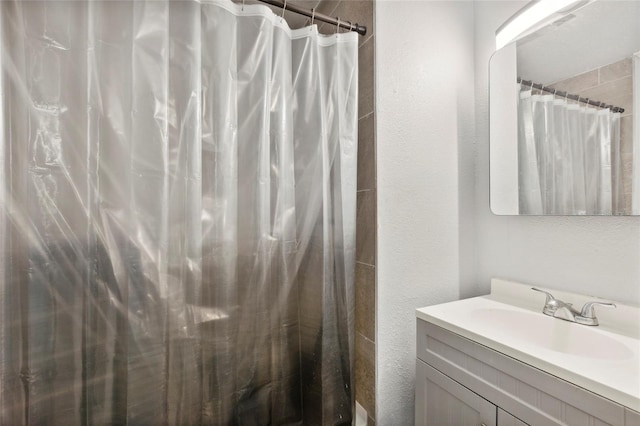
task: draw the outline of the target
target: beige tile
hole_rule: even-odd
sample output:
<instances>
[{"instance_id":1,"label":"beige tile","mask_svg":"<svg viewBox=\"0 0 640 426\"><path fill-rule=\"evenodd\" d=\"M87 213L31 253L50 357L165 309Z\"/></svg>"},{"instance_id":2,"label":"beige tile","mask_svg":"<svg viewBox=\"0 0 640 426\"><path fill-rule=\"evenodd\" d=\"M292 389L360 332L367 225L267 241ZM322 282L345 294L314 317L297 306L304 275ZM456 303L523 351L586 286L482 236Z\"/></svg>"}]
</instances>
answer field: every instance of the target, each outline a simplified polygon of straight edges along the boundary
<instances>
[{"instance_id":1,"label":"beige tile","mask_svg":"<svg viewBox=\"0 0 640 426\"><path fill-rule=\"evenodd\" d=\"M356 276L355 281L355 330L370 340L375 342L375 267L356 262L355 272Z\"/></svg>"},{"instance_id":2,"label":"beige tile","mask_svg":"<svg viewBox=\"0 0 640 426\"><path fill-rule=\"evenodd\" d=\"M375 36L372 36L365 44L359 48L359 91L358 116L362 117L374 111L375 93L374 66Z\"/></svg>"},{"instance_id":3,"label":"beige tile","mask_svg":"<svg viewBox=\"0 0 640 426\"><path fill-rule=\"evenodd\" d=\"M334 10L338 7L341 2L340 0L321 0L316 9L316 12L321 13L327 15L331 17L335 17ZM332 34L336 32L336 28L334 25L326 23L318 22L318 29L321 34Z\"/></svg>"},{"instance_id":4,"label":"beige tile","mask_svg":"<svg viewBox=\"0 0 640 426\"><path fill-rule=\"evenodd\" d=\"M324 23L320 25L319 24L318 30L320 34L328 35L335 34L336 30L335 26L331 24Z\"/></svg>"},{"instance_id":5,"label":"beige tile","mask_svg":"<svg viewBox=\"0 0 640 426\"><path fill-rule=\"evenodd\" d=\"M611 104L627 109L631 106L632 92L632 77L626 77L621 79L616 80L574 93L584 98L588 98L594 100Z\"/></svg>"},{"instance_id":6,"label":"beige tile","mask_svg":"<svg viewBox=\"0 0 640 426\"><path fill-rule=\"evenodd\" d=\"M317 8L321 0L301 0L289 1L288 2L296 5L306 10L311 12L315 7L317 11ZM298 28L310 25L311 23L311 18L303 15L296 15L300 18L296 18L300 21L297 22L301 22L305 21L303 25L299 25L295 27L292 26L291 28Z\"/></svg>"},{"instance_id":7,"label":"beige tile","mask_svg":"<svg viewBox=\"0 0 640 426\"><path fill-rule=\"evenodd\" d=\"M355 370L355 377L356 399L365 409L369 416L375 416L375 347L374 343L358 333L356 333Z\"/></svg>"},{"instance_id":8,"label":"beige tile","mask_svg":"<svg viewBox=\"0 0 640 426\"><path fill-rule=\"evenodd\" d=\"M598 70L596 69L555 83L549 86L559 90L568 92L571 94L580 94L581 91L598 85L599 81Z\"/></svg>"},{"instance_id":9,"label":"beige tile","mask_svg":"<svg viewBox=\"0 0 640 426\"><path fill-rule=\"evenodd\" d=\"M619 107L624 108L624 113L622 113L622 117L632 117L633 111L632 113L633 103L633 93L628 93L628 94L618 97L612 99L605 102L610 103L615 106Z\"/></svg>"},{"instance_id":10,"label":"beige tile","mask_svg":"<svg viewBox=\"0 0 640 426\"><path fill-rule=\"evenodd\" d=\"M375 265L376 224L376 190L367 190L365 191L358 191L357 196L356 250L356 261L371 265Z\"/></svg>"},{"instance_id":11,"label":"beige tile","mask_svg":"<svg viewBox=\"0 0 640 426\"><path fill-rule=\"evenodd\" d=\"M367 34L361 38L361 45L373 34L373 18L374 0L287 0L287 5L294 5L306 10L311 11L314 7L316 12L324 14L334 18L338 17L342 19L367 26ZM295 29L310 25L311 18L300 14L285 10L284 17L290 28ZM317 21L320 33L325 34L331 34L335 33L336 29L335 25ZM262 4L268 7L278 16L282 15L282 9L275 6L269 5L256 0L245 0L245 4ZM242 3L242 0L232 0L236 3Z\"/></svg>"},{"instance_id":12,"label":"beige tile","mask_svg":"<svg viewBox=\"0 0 640 426\"><path fill-rule=\"evenodd\" d=\"M323 0L319 1L316 7L316 12L331 16L334 16L333 12L338 6L341 1L342 0Z\"/></svg>"},{"instance_id":13,"label":"beige tile","mask_svg":"<svg viewBox=\"0 0 640 426\"><path fill-rule=\"evenodd\" d=\"M317 6L320 0L287 0L287 5L294 5L306 9L310 9ZM261 4L268 5L258 0L244 0L244 4ZM231 0L235 3L241 4L243 0ZM276 7L276 10L283 10ZM272 7L271 4L267 6ZM279 1L285 1L281 0Z\"/></svg>"},{"instance_id":14,"label":"beige tile","mask_svg":"<svg viewBox=\"0 0 640 426\"><path fill-rule=\"evenodd\" d=\"M373 33L373 12L374 4L373 0L342 0L336 8L332 11L331 16L340 18L342 20L348 21L362 25L367 26L367 31L366 35L360 37L360 45L364 44Z\"/></svg>"},{"instance_id":15,"label":"beige tile","mask_svg":"<svg viewBox=\"0 0 640 426\"><path fill-rule=\"evenodd\" d=\"M310 10L315 7L317 7L320 2L320 0L287 0L287 3L295 4L297 6Z\"/></svg>"},{"instance_id":16,"label":"beige tile","mask_svg":"<svg viewBox=\"0 0 640 426\"><path fill-rule=\"evenodd\" d=\"M361 118L358 123L358 141L357 186L357 190L376 189L375 142L375 114L371 113L365 117Z\"/></svg>"},{"instance_id":17,"label":"beige tile","mask_svg":"<svg viewBox=\"0 0 640 426\"><path fill-rule=\"evenodd\" d=\"M310 20L307 16L292 12L286 9L284 13L284 18L291 29L296 29L309 25ZM320 0L287 0L287 5L294 5L309 11L315 7L316 7ZM263 3L257 0L245 0L244 4L262 4L270 8L275 15L281 16L283 12L282 8ZM241 4L243 0L232 0L236 3Z\"/></svg>"},{"instance_id":18,"label":"beige tile","mask_svg":"<svg viewBox=\"0 0 640 426\"><path fill-rule=\"evenodd\" d=\"M627 205L625 196L624 192L620 192L619 194L615 195L614 194L613 203L613 215L626 215L628 214L627 209Z\"/></svg>"},{"instance_id":19,"label":"beige tile","mask_svg":"<svg viewBox=\"0 0 640 426\"><path fill-rule=\"evenodd\" d=\"M631 192L632 187L633 165L633 154L621 154L622 169L623 181L624 192Z\"/></svg>"},{"instance_id":20,"label":"beige tile","mask_svg":"<svg viewBox=\"0 0 640 426\"><path fill-rule=\"evenodd\" d=\"M621 153L632 153L633 149L633 117L629 116L621 117L620 124Z\"/></svg>"},{"instance_id":21,"label":"beige tile","mask_svg":"<svg viewBox=\"0 0 640 426\"><path fill-rule=\"evenodd\" d=\"M627 58L622 60L600 68L599 82L602 84L610 81L619 79L623 77L630 76L632 75L632 63L631 58Z\"/></svg>"},{"instance_id":22,"label":"beige tile","mask_svg":"<svg viewBox=\"0 0 640 426\"><path fill-rule=\"evenodd\" d=\"M309 18L303 15L288 11L285 10L284 17L288 24L291 29L296 29L304 27L308 25L310 20Z\"/></svg>"},{"instance_id":23,"label":"beige tile","mask_svg":"<svg viewBox=\"0 0 640 426\"><path fill-rule=\"evenodd\" d=\"M633 159L633 154L634 153L631 152L627 153L622 153L621 155L621 159L623 166L623 170L627 170L630 172L632 171L633 163L632 165Z\"/></svg>"}]
</instances>

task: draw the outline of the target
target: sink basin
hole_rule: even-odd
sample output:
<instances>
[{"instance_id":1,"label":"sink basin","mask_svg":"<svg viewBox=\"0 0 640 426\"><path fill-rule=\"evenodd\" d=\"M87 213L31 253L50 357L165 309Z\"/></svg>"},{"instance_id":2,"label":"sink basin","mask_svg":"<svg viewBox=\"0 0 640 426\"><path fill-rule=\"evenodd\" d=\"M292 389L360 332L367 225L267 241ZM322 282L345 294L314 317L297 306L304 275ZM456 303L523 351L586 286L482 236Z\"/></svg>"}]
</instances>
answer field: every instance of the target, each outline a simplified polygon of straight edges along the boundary
<instances>
[{"instance_id":1,"label":"sink basin","mask_svg":"<svg viewBox=\"0 0 640 426\"><path fill-rule=\"evenodd\" d=\"M635 355L633 351L610 334L595 327L581 325L540 314L523 310L516 310L493 308L481 308L469 311L470 318L477 327L490 329L504 335L528 345L560 353L602 360L618 361L632 358Z\"/></svg>"},{"instance_id":2,"label":"sink basin","mask_svg":"<svg viewBox=\"0 0 640 426\"><path fill-rule=\"evenodd\" d=\"M619 303L615 310L598 310L601 326L586 326L544 315L541 311L545 298L532 290L530 285L495 279L492 282L490 295L475 297L416 309L417 318L449 331L595 393L640 413L640 308ZM553 290L554 296L580 306L594 298L587 296Z\"/></svg>"}]
</instances>

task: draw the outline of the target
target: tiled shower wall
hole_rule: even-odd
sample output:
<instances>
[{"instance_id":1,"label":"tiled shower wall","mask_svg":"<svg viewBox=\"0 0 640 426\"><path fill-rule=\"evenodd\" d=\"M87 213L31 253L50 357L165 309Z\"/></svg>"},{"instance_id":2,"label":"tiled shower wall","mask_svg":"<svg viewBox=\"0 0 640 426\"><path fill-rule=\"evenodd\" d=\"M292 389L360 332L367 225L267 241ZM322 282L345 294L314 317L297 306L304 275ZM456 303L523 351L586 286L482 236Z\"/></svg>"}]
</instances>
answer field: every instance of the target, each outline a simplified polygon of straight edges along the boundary
<instances>
[{"instance_id":1,"label":"tiled shower wall","mask_svg":"<svg viewBox=\"0 0 640 426\"><path fill-rule=\"evenodd\" d=\"M367 34L360 37L359 54L359 123L357 191L356 294L356 308L355 319L356 335L355 374L356 400L368 411L368 425L375 424L375 342L376 270L376 189L374 59L375 43L374 18L375 0L293 0L287 2L309 10L315 7L316 12L367 26ZM299 28L310 24L309 18L285 10L284 17L291 28ZM337 30L333 25L317 22L320 33L331 34ZM275 13L281 14L283 10L271 7ZM247 4L257 2L254 0L246 0Z\"/></svg>"},{"instance_id":2,"label":"tiled shower wall","mask_svg":"<svg viewBox=\"0 0 640 426\"><path fill-rule=\"evenodd\" d=\"M367 411L369 424L375 424L375 348L376 242L376 193L375 126L374 59L375 44L374 17L375 0L343 0L339 1L321 0L315 11L367 26L367 34L360 37L359 56L359 119L357 205L356 284L356 311L355 315L356 335L355 373L356 399ZM320 27L320 33L334 33L336 26L325 24Z\"/></svg>"},{"instance_id":3,"label":"tiled shower wall","mask_svg":"<svg viewBox=\"0 0 640 426\"><path fill-rule=\"evenodd\" d=\"M632 209L633 137L632 127L633 115L632 111L633 101L632 61L630 57L578 75L553 84L551 87L587 98L621 107L625 110L621 117L621 149L622 175L624 199L624 214L631 214Z\"/></svg>"}]
</instances>

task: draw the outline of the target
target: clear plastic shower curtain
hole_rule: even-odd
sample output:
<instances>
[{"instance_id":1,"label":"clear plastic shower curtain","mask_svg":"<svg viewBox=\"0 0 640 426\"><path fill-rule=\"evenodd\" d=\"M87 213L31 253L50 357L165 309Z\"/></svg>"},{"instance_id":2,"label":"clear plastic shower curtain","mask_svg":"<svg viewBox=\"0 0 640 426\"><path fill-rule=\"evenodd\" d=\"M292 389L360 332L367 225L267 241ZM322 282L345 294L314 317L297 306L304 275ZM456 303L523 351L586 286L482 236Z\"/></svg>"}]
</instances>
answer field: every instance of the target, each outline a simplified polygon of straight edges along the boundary
<instances>
[{"instance_id":1,"label":"clear plastic shower curtain","mask_svg":"<svg viewBox=\"0 0 640 426\"><path fill-rule=\"evenodd\" d=\"M624 206L620 149L620 113L614 113L607 109L596 109L569 103L565 100L551 95L533 95L531 90L522 89L519 93L518 118L519 205L520 214L585 215L600 215L623 214Z\"/></svg>"},{"instance_id":2,"label":"clear plastic shower curtain","mask_svg":"<svg viewBox=\"0 0 640 426\"><path fill-rule=\"evenodd\" d=\"M353 401L353 333L357 120L357 34L321 36L314 27L292 31L263 5L239 6L228 1L4 1L0 3L1 56L0 173L0 424L213 424L217 425L350 424Z\"/></svg>"}]
</instances>

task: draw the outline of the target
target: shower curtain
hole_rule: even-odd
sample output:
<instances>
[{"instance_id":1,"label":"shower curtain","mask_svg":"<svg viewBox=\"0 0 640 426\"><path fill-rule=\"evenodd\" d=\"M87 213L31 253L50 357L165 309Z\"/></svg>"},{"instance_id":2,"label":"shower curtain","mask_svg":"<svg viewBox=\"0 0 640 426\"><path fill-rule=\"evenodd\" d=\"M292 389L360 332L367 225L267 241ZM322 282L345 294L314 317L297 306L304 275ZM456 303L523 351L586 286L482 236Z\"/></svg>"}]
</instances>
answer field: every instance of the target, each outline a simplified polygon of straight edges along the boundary
<instances>
[{"instance_id":1,"label":"shower curtain","mask_svg":"<svg viewBox=\"0 0 640 426\"><path fill-rule=\"evenodd\" d=\"M562 215L607 215L624 213L624 206L620 149L620 113L614 113L608 109L597 109L570 103L553 95L534 95L530 89L522 87L519 92L518 119L519 214L539 215L543 214Z\"/></svg>"},{"instance_id":2,"label":"shower curtain","mask_svg":"<svg viewBox=\"0 0 640 426\"><path fill-rule=\"evenodd\" d=\"M357 121L357 34L320 35L315 26L292 31L263 5L236 5L227 1L3 1L0 5L1 56L0 173L0 424L212 424L217 425L350 424L353 404L353 340Z\"/></svg>"}]
</instances>

